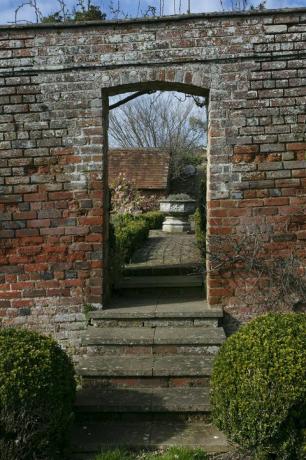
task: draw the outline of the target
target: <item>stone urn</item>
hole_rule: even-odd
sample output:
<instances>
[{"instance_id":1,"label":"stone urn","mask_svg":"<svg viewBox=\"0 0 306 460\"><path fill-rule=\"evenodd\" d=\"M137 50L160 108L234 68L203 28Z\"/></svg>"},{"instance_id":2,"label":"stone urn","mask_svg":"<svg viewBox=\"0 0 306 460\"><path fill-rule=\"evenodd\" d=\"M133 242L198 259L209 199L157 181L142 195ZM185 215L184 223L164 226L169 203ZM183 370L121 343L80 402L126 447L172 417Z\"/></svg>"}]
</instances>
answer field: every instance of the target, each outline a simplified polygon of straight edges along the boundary
<instances>
[{"instance_id":1,"label":"stone urn","mask_svg":"<svg viewBox=\"0 0 306 460\"><path fill-rule=\"evenodd\" d=\"M160 201L160 211L166 214L165 221L164 219L162 230L169 233L178 233L187 232L191 230L190 223L188 219L189 215L193 214L195 210L196 204L195 200L194 200L187 195L181 194L172 195Z\"/></svg>"}]
</instances>

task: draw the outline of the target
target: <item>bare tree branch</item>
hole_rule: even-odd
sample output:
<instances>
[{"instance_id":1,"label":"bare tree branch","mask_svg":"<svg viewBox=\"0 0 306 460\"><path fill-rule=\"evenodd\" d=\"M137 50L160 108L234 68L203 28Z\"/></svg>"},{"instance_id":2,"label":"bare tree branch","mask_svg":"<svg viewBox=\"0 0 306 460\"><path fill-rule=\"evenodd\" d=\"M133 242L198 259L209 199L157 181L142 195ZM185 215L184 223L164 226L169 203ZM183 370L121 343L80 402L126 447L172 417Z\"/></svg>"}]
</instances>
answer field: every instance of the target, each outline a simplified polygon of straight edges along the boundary
<instances>
[{"instance_id":1,"label":"bare tree branch","mask_svg":"<svg viewBox=\"0 0 306 460\"><path fill-rule=\"evenodd\" d=\"M17 19L19 11L23 8L23 7L28 6L34 9L34 11L36 19L36 23L42 22L41 21L43 16L38 6L37 1L38 0L29 0L19 5L15 10L15 14L14 18L15 18L14 22L16 23L21 22L29 22L30 24L30 21L25 21L19 20Z\"/></svg>"},{"instance_id":2,"label":"bare tree branch","mask_svg":"<svg viewBox=\"0 0 306 460\"><path fill-rule=\"evenodd\" d=\"M131 95L109 106L109 110L112 110L117 108L126 103L131 101L136 98L142 96L146 94L151 94L155 92L154 90L152 91L141 91L134 93Z\"/></svg>"},{"instance_id":3,"label":"bare tree branch","mask_svg":"<svg viewBox=\"0 0 306 460\"><path fill-rule=\"evenodd\" d=\"M210 236L208 253L211 265L210 272L223 278L230 279L236 286L235 293L244 305L251 307L258 312L268 311L293 310L306 309L306 271L305 262L298 257L297 251L293 248L290 254L285 256L277 256L266 248L267 239L272 238L273 234L247 233L239 238L230 236Z\"/></svg>"},{"instance_id":4,"label":"bare tree branch","mask_svg":"<svg viewBox=\"0 0 306 460\"><path fill-rule=\"evenodd\" d=\"M135 93L122 100L111 105L109 130L110 136L110 143L117 147L126 148L157 148L168 149L171 153L171 172L172 178L179 177L183 166L186 162L186 158L190 161L198 161L194 158L201 152L205 144L206 127L205 112L203 105L196 107L192 98L185 99L184 103L174 97L176 93L170 92L158 92L136 99L141 93ZM129 100L129 104L123 104Z\"/></svg>"}]
</instances>

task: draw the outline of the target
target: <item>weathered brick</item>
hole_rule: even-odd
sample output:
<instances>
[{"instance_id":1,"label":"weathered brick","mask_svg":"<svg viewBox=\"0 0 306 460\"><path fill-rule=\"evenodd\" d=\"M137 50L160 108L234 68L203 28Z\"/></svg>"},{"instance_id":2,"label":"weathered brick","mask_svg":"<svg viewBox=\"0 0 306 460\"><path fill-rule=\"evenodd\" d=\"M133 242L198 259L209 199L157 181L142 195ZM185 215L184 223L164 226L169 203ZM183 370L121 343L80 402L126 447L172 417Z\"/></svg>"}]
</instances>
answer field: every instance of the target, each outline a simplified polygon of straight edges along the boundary
<instances>
[{"instance_id":1,"label":"weathered brick","mask_svg":"<svg viewBox=\"0 0 306 460\"><path fill-rule=\"evenodd\" d=\"M277 187L299 187L300 185L300 180L296 178L292 178L290 179L280 179L275 181L276 188Z\"/></svg>"},{"instance_id":2,"label":"weathered brick","mask_svg":"<svg viewBox=\"0 0 306 460\"><path fill-rule=\"evenodd\" d=\"M299 150L306 150L306 142L301 142L303 143L291 143L287 144L287 149L292 151Z\"/></svg>"},{"instance_id":3,"label":"weathered brick","mask_svg":"<svg viewBox=\"0 0 306 460\"><path fill-rule=\"evenodd\" d=\"M280 24L278 25L268 25L264 26L266 33L282 33L287 32L287 27L289 27L285 24Z\"/></svg>"},{"instance_id":4,"label":"weathered brick","mask_svg":"<svg viewBox=\"0 0 306 460\"><path fill-rule=\"evenodd\" d=\"M116 23L109 25L70 28L64 25L61 33L53 28L23 28L4 34L0 44L1 54L14 68L14 74L5 72L0 78L0 235L1 285L9 282L19 297L0 300L0 316L13 322L15 317L22 324L44 329L67 341L78 326L77 315L85 303L95 302L101 306L103 285L102 264L109 265L101 249L104 238L102 222L108 206L102 193L107 186L103 169L107 162L103 152L102 104L100 90L121 87L120 91L136 91L140 88L150 89L154 81L166 89L190 90L191 85L210 94L209 117L210 122L208 202L208 234L234 236L258 229L272 242L267 248L278 256L297 247L303 256L305 202L303 198L306 189L305 98L306 64L302 53L305 39L303 30L305 17L300 11L277 12L255 11L241 16L228 14L217 17L174 19L170 22ZM242 319L247 316L239 304L239 287L233 289L230 277L215 285L213 274L208 273L208 300L211 305L233 306ZM33 65L33 55L38 72L24 75L24 67ZM106 64L102 72L96 65ZM150 180L158 182L151 172ZM220 244L215 251L223 251ZM138 162L133 168L140 170Z\"/></svg>"},{"instance_id":5,"label":"weathered brick","mask_svg":"<svg viewBox=\"0 0 306 460\"><path fill-rule=\"evenodd\" d=\"M279 170L277 171L267 171L266 174L267 179L272 179L287 178L291 177L291 171L287 170Z\"/></svg>"}]
</instances>

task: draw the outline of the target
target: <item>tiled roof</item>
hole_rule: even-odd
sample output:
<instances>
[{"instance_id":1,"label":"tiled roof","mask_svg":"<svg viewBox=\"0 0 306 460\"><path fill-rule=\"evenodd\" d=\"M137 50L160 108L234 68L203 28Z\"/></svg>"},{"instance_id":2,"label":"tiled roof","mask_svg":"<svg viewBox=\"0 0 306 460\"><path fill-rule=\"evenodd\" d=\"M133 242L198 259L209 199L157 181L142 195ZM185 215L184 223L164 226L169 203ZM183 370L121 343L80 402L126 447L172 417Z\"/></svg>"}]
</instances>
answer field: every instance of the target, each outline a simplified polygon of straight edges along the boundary
<instances>
[{"instance_id":1,"label":"tiled roof","mask_svg":"<svg viewBox=\"0 0 306 460\"><path fill-rule=\"evenodd\" d=\"M140 189L163 190L167 188L169 175L170 157L170 151L158 149L111 149L109 152L109 185L117 178L120 173L125 175L129 180L134 182L136 187Z\"/></svg>"}]
</instances>

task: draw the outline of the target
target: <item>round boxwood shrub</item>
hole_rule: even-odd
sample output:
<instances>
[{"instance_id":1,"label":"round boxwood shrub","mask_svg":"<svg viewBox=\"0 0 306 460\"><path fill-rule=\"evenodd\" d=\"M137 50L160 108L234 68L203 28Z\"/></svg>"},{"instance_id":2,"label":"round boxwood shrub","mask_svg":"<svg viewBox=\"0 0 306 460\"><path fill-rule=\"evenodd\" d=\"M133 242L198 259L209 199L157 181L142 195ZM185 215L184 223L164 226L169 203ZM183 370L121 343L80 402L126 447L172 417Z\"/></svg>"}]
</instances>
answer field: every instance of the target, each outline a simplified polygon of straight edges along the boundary
<instances>
[{"instance_id":1,"label":"round boxwood shrub","mask_svg":"<svg viewBox=\"0 0 306 460\"><path fill-rule=\"evenodd\" d=\"M295 459L303 458L302 447L303 430L306 426L306 315L290 313L286 314L274 314L270 313L254 320L244 326L224 343L215 361L212 377L212 395L213 415L216 425L228 435L229 439L252 452L258 459Z\"/></svg>"},{"instance_id":2,"label":"round boxwood shrub","mask_svg":"<svg viewBox=\"0 0 306 460\"><path fill-rule=\"evenodd\" d=\"M75 394L74 368L71 361L66 354L54 340L31 331L10 328L0 330L0 459L17 460L49 459L62 458L60 452L65 445L69 426L72 419L72 410Z\"/></svg>"}]
</instances>

